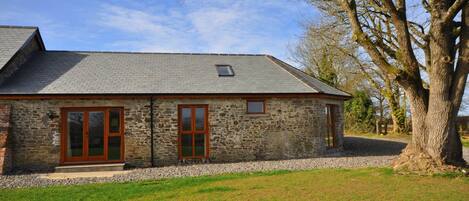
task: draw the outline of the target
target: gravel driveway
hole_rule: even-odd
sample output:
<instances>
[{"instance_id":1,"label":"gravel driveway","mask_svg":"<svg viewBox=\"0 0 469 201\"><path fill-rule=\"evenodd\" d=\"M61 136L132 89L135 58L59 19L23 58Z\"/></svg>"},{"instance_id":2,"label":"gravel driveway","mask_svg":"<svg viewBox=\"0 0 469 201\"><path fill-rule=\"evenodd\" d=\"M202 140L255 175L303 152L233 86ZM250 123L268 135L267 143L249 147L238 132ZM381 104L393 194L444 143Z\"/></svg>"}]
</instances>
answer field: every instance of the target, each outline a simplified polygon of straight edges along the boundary
<instances>
[{"instance_id":1,"label":"gravel driveway","mask_svg":"<svg viewBox=\"0 0 469 201\"><path fill-rule=\"evenodd\" d=\"M339 156L332 155L318 158L298 159L275 161L263 161L217 164L202 164L183 166L173 166L153 168L145 168L130 170L125 174L119 174L111 177L89 178L81 178L54 180L41 178L45 174L36 174L14 175L0 176L0 188L10 188L39 186L60 185L80 184L102 182L118 182L177 177L211 175L227 173L250 172L274 170L302 170L316 168L347 168L370 167L377 167L388 166L394 157L395 158L405 146L405 142L390 140L384 140L355 137L346 137L344 147L346 151ZM465 157L469 156L469 150L465 149Z\"/></svg>"}]
</instances>

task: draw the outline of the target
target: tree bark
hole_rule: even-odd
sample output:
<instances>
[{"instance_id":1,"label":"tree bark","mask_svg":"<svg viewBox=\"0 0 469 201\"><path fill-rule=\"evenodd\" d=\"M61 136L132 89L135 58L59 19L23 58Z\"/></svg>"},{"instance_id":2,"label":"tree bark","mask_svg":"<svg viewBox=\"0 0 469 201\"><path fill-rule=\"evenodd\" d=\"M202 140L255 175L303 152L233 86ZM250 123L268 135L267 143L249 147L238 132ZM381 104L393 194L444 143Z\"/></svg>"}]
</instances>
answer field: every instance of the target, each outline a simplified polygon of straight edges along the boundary
<instances>
[{"instance_id":1,"label":"tree bark","mask_svg":"<svg viewBox=\"0 0 469 201\"><path fill-rule=\"evenodd\" d=\"M455 72L453 77L453 81L451 89L451 99L454 107L453 112L453 118L450 127L450 133L448 142L447 147L448 147L447 154L447 161L450 163L459 164L464 163L462 152L462 146L461 142L460 135L457 131L456 125L455 121L462 102L462 97L464 92L469 71L469 3L465 3L467 4L462 8L462 23L460 39L459 55L457 63Z\"/></svg>"}]
</instances>

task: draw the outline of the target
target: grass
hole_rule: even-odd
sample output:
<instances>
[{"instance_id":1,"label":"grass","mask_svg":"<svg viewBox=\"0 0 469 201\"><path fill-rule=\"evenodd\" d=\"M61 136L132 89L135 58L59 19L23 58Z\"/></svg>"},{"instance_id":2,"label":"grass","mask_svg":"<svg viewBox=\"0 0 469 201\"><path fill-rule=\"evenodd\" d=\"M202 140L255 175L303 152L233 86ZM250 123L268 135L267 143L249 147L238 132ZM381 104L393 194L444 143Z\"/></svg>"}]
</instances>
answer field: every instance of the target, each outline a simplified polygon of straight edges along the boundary
<instances>
[{"instance_id":1,"label":"grass","mask_svg":"<svg viewBox=\"0 0 469 201\"><path fill-rule=\"evenodd\" d=\"M468 147L469 149L469 136L463 136L461 139L461 141L464 147Z\"/></svg>"},{"instance_id":2,"label":"grass","mask_svg":"<svg viewBox=\"0 0 469 201\"><path fill-rule=\"evenodd\" d=\"M60 186L40 188L32 188L0 190L0 200L7 200L137 200L469 200L469 178L459 177L435 176L397 175L390 168L368 168L364 169L319 169L304 171L278 171L259 173L253 173L231 174L215 176L191 177L162 180L138 182L96 184L73 186Z\"/></svg>"}]
</instances>

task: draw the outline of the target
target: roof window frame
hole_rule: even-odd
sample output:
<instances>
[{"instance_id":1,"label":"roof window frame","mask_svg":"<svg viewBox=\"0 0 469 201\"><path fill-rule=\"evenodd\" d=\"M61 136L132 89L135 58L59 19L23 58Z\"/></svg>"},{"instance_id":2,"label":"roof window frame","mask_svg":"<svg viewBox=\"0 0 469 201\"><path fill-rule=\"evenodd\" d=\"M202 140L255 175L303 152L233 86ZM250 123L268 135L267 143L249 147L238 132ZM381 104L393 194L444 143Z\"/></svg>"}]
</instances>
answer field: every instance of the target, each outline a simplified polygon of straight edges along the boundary
<instances>
[{"instance_id":1,"label":"roof window frame","mask_svg":"<svg viewBox=\"0 0 469 201\"><path fill-rule=\"evenodd\" d=\"M217 71L218 76L221 77L231 77L235 76L235 73L232 66L228 64L216 64L215 67ZM219 68L225 68L223 67L227 67L229 72L231 73L229 74L221 74Z\"/></svg>"}]
</instances>

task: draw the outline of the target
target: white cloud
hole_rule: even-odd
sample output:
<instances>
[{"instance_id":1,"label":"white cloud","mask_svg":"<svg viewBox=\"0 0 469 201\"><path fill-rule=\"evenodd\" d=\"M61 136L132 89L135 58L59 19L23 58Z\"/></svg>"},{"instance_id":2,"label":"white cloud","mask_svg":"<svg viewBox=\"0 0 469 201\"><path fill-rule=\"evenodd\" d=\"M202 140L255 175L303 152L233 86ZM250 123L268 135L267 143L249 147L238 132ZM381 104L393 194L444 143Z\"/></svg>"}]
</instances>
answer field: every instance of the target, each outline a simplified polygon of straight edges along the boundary
<instances>
[{"instance_id":1,"label":"white cloud","mask_svg":"<svg viewBox=\"0 0 469 201\"><path fill-rule=\"evenodd\" d=\"M243 53L267 53L276 55L285 56L287 51L287 45L297 36L272 32L285 32L289 30L282 30L284 23L285 14L291 13L294 6L287 6L277 3L254 3L250 1L224 1L215 3L202 1L186 1L183 6L176 8L153 9L149 8L138 9L106 4L101 9L99 25L114 29L132 36L126 37L114 43L115 47L123 49L132 49L138 51L198 52ZM284 13L270 13L272 8L276 8Z\"/></svg>"},{"instance_id":2,"label":"white cloud","mask_svg":"<svg viewBox=\"0 0 469 201\"><path fill-rule=\"evenodd\" d=\"M104 5L98 21L99 25L111 28L128 34L132 34L134 40L124 40L115 42L115 46L120 46L129 49L129 47L138 51L178 51L185 50L188 37L185 37L187 30L183 20L177 14L169 15L158 15L134 9L130 9L118 6L110 5Z\"/></svg>"}]
</instances>

